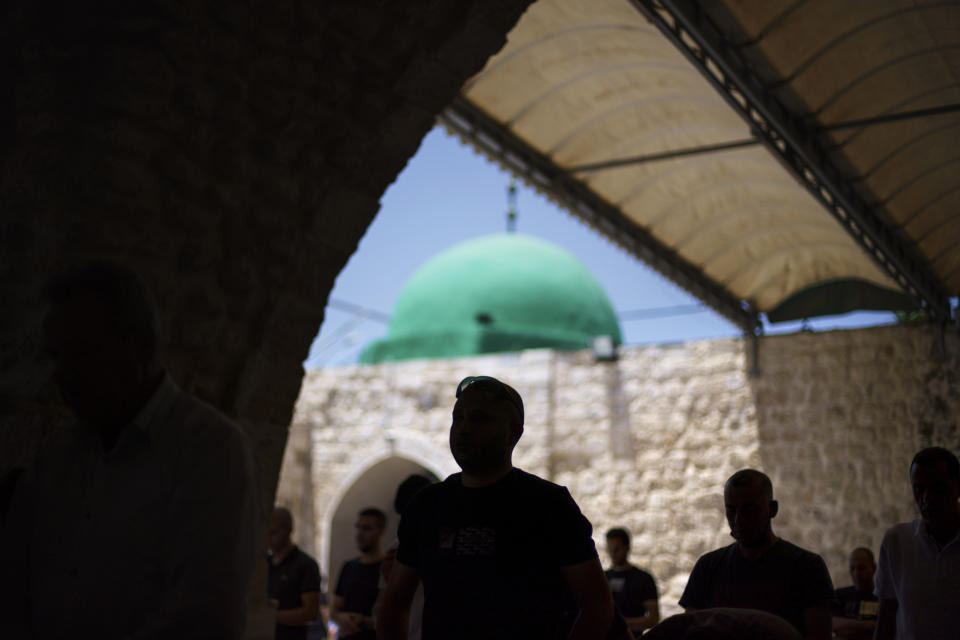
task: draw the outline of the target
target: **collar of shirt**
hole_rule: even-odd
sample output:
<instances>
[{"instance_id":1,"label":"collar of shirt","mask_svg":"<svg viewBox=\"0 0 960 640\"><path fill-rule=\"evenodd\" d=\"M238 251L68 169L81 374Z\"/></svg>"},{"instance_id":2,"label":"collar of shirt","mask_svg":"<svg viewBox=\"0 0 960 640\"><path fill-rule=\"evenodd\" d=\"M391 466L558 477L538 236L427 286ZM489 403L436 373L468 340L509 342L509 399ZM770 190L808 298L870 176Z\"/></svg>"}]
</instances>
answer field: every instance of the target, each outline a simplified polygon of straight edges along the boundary
<instances>
[{"instance_id":1,"label":"collar of shirt","mask_svg":"<svg viewBox=\"0 0 960 640\"><path fill-rule=\"evenodd\" d=\"M933 544L938 551L943 551L956 544L960 543L960 532L945 544L941 545L928 530L927 526L922 519L916 519L913 524L913 532L916 537L920 537L927 540Z\"/></svg>"},{"instance_id":2,"label":"collar of shirt","mask_svg":"<svg viewBox=\"0 0 960 640\"><path fill-rule=\"evenodd\" d=\"M166 416L171 406L179 394L179 389L166 371L159 385L153 394L133 420L131 426L140 429L149 437L154 438L158 436L158 430L162 428Z\"/></svg>"},{"instance_id":3,"label":"collar of shirt","mask_svg":"<svg viewBox=\"0 0 960 640\"><path fill-rule=\"evenodd\" d=\"M125 439L124 432L134 430L148 442L158 437L170 408L180 392L168 373L164 372L161 382L131 422L126 425L121 431L116 444L111 452L107 452L109 457L121 446L121 442ZM89 425L81 422L79 426L83 427L81 436L88 445L99 444L100 440L96 430Z\"/></svg>"},{"instance_id":4,"label":"collar of shirt","mask_svg":"<svg viewBox=\"0 0 960 640\"><path fill-rule=\"evenodd\" d=\"M298 547L295 544L291 549L278 563L274 564L273 561L273 554L267 554L267 558L269 562L269 566L273 568L279 568L293 559L298 555L299 551Z\"/></svg>"}]
</instances>

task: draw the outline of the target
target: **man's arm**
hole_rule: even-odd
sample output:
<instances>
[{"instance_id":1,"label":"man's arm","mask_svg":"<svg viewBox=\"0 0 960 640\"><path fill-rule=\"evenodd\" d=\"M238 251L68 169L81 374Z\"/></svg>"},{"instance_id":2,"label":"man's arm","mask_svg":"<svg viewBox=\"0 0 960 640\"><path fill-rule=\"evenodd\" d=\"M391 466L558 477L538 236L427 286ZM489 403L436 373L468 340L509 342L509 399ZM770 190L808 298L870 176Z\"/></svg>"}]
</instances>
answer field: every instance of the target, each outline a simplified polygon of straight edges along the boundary
<instances>
[{"instance_id":1,"label":"man's arm","mask_svg":"<svg viewBox=\"0 0 960 640\"><path fill-rule=\"evenodd\" d=\"M804 626L806 631L805 636L805 640L829 640L832 636L830 609L828 603L812 607L808 607L803 610Z\"/></svg>"},{"instance_id":2,"label":"man's arm","mask_svg":"<svg viewBox=\"0 0 960 640\"><path fill-rule=\"evenodd\" d=\"M377 640L406 640L409 626L409 612L413 598L420 581L419 576L416 569L395 561L376 623Z\"/></svg>"},{"instance_id":3,"label":"man's arm","mask_svg":"<svg viewBox=\"0 0 960 640\"><path fill-rule=\"evenodd\" d=\"M646 612L644 616L628 617L624 618L628 628L632 631L640 631L655 626L659 621L659 610L658 599L643 600L643 606Z\"/></svg>"},{"instance_id":4,"label":"man's arm","mask_svg":"<svg viewBox=\"0 0 960 640\"><path fill-rule=\"evenodd\" d=\"M702 609L709 608L710 603L705 601L706 594L710 588L709 577L712 572L708 568L708 555L704 555L697 560L688 580L678 604L683 608L686 613L692 613Z\"/></svg>"},{"instance_id":5,"label":"man's arm","mask_svg":"<svg viewBox=\"0 0 960 640\"><path fill-rule=\"evenodd\" d=\"M613 622L614 606L609 586L598 559L594 558L587 561L561 568L561 575L580 610L580 615L576 621L569 636L569 640L601 639L605 637Z\"/></svg>"},{"instance_id":6,"label":"man's arm","mask_svg":"<svg viewBox=\"0 0 960 640\"><path fill-rule=\"evenodd\" d=\"M276 621L281 624L288 626L302 626L310 623L316 620L319 612L319 591L301 593L301 607L282 610L277 612Z\"/></svg>"},{"instance_id":7,"label":"man's arm","mask_svg":"<svg viewBox=\"0 0 960 640\"><path fill-rule=\"evenodd\" d=\"M896 632L896 619L898 607L897 599L881 598L879 602L879 607L877 623L874 635L874 640L894 640Z\"/></svg>"},{"instance_id":8,"label":"man's arm","mask_svg":"<svg viewBox=\"0 0 960 640\"><path fill-rule=\"evenodd\" d=\"M340 595L334 595L333 604L331 611L331 620L336 623L341 630L341 635L348 636L362 632L361 626L362 614L354 612L347 612L343 611L344 603L344 598Z\"/></svg>"},{"instance_id":9,"label":"man's arm","mask_svg":"<svg viewBox=\"0 0 960 640\"><path fill-rule=\"evenodd\" d=\"M304 562L301 569L298 573L298 589L300 593L300 606L294 608L277 611L276 618L277 623L288 626L304 626L318 619L320 608L320 574L319 567L313 559L303 556L310 562Z\"/></svg>"}]
</instances>

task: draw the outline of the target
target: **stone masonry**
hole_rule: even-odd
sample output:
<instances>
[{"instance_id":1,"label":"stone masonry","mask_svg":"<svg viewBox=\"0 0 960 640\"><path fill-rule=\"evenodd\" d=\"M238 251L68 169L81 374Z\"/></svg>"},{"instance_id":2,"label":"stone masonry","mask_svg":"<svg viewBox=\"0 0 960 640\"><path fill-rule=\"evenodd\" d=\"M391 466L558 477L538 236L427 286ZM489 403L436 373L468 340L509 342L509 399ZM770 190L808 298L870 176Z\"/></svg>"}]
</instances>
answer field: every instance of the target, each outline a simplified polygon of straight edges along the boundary
<instances>
[{"instance_id":1,"label":"stone masonry","mask_svg":"<svg viewBox=\"0 0 960 640\"><path fill-rule=\"evenodd\" d=\"M352 0L245 2L218 0L79 3L65 0L15 0L0 7L0 41L5 61L0 67L0 345L0 473L27 462L43 437L65 419L38 354L41 309L37 295L42 283L62 264L89 257L111 257L136 267L154 289L162 309L168 367L181 385L237 419L251 436L259 457L265 505L272 500L290 418L303 373L301 364L323 318L323 308L333 282L378 209L378 199L412 155L437 114L502 44L530 0L424 0L357 2ZM267 637L273 630L255 622L250 637Z\"/></svg>"},{"instance_id":2,"label":"stone masonry","mask_svg":"<svg viewBox=\"0 0 960 640\"><path fill-rule=\"evenodd\" d=\"M696 559L706 551L731 542L722 509L722 483L733 471L750 465L770 473L782 511L774 523L779 535L824 555L837 587L849 584L845 561L849 550L863 544L876 550L887 525L915 517L906 470L914 452L934 442L960 451L958 333L921 326L894 326L851 331L796 334L761 338L758 376L751 376L748 343L741 340L718 340L663 346L622 348L618 362L596 363L590 353L538 350L451 360L416 361L308 372L296 410L277 497L302 519L314 518L312 526L300 531L299 544L316 552L326 574L331 541L325 538L339 498L367 468L390 456L410 459L442 477L456 468L446 444L455 383L465 375L483 373L509 380L525 398L527 425L515 456L516 465L567 486L591 522L601 550L606 528L623 525L634 535L633 560L657 578L663 613L672 613Z\"/></svg>"}]
</instances>

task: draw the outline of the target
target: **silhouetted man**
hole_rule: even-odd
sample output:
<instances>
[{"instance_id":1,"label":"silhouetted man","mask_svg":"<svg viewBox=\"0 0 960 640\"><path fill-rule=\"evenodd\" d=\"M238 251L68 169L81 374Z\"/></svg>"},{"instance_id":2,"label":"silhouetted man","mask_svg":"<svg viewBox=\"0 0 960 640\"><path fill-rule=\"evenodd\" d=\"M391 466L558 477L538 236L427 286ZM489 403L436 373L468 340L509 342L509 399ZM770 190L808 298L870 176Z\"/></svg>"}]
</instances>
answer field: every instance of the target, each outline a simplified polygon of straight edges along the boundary
<instances>
[{"instance_id":1,"label":"silhouetted man","mask_svg":"<svg viewBox=\"0 0 960 640\"><path fill-rule=\"evenodd\" d=\"M836 637L857 640L871 640L874 634L878 610L878 598L873 594L876 565L872 551L864 546L851 551L849 562L849 571L854 585L836 590L834 603L832 625Z\"/></svg>"},{"instance_id":2,"label":"silhouetted man","mask_svg":"<svg viewBox=\"0 0 960 640\"><path fill-rule=\"evenodd\" d=\"M605 574L611 589L616 608L624 618L627 626L635 637L640 637L644 629L652 627L659 621L659 611L657 587L653 578L650 574L632 565L629 561L630 537L628 532L621 528L612 528L606 534L607 551L613 565Z\"/></svg>"},{"instance_id":3,"label":"silhouetted man","mask_svg":"<svg viewBox=\"0 0 960 640\"><path fill-rule=\"evenodd\" d=\"M256 554L259 488L247 439L237 426L213 408L179 390L161 365L157 316L149 292L136 274L113 263L95 262L62 273L45 288L48 303L43 338L63 401L78 419L73 428L41 450L33 466L22 475L14 501L2 552L14 557L4 564L4 575L12 579L24 601L22 610L0 611L0 637L23 637L29 627L36 639L91 638L241 638L243 633L248 584ZM21 624L17 631L5 634L2 625ZM10 598L1 598L0 607L11 605Z\"/></svg>"},{"instance_id":4,"label":"silhouetted man","mask_svg":"<svg viewBox=\"0 0 960 640\"><path fill-rule=\"evenodd\" d=\"M381 564L384 557L380 544L386 525L386 515L379 509L370 506L359 513L355 526L357 547L361 553L360 557L347 561L342 567L335 591L333 612L332 617L339 627L341 640L372 640L376 639L375 624L372 614L379 592L379 584Z\"/></svg>"},{"instance_id":5,"label":"silhouetted man","mask_svg":"<svg viewBox=\"0 0 960 640\"><path fill-rule=\"evenodd\" d=\"M735 543L706 554L697 561L679 604L687 611L720 607L754 609L768 612L786 619L808 640L827 640L831 637L830 606L833 596L833 587L822 557L779 538L773 533L771 522L778 512L778 504L773 498L773 490L771 480L760 471L745 469L735 473L725 484L724 497L726 516Z\"/></svg>"},{"instance_id":6,"label":"silhouetted man","mask_svg":"<svg viewBox=\"0 0 960 640\"><path fill-rule=\"evenodd\" d=\"M416 587L422 580L425 592L423 640L516 639L531 640L560 638L567 630L563 615L564 602L571 596L579 611L569 638L604 638L614 619L613 602L591 536L591 527L566 489L512 467L512 452L523 432L523 401L513 388L488 376L466 377L457 387L450 436L451 451L462 471L419 491L400 521L400 546L378 622L378 639L407 638L407 615Z\"/></svg>"},{"instance_id":7,"label":"silhouetted man","mask_svg":"<svg viewBox=\"0 0 960 640\"><path fill-rule=\"evenodd\" d=\"M291 512L283 507L276 507L273 512L268 533L269 556L268 561L268 597L277 602L275 640L305 640L307 636L307 625L317 619L320 605L320 572L316 561L297 547L292 541L293 519Z\"/></svg>"},{"instance_id":8,"label":"silhouetted man","mask_svg":"<svg viewBox=\"0 0 960 640\"><path fill-rule=\"evenodd\" d=\"M954 453L939 447L932 447L918 452L910 464L910 481L921 518L912 522L897 524L887 531L881 544L876 581L876 593L880 600L876 640L955 640L960 632L960 493L960 464Z\"/></svg>"}]
</instances>

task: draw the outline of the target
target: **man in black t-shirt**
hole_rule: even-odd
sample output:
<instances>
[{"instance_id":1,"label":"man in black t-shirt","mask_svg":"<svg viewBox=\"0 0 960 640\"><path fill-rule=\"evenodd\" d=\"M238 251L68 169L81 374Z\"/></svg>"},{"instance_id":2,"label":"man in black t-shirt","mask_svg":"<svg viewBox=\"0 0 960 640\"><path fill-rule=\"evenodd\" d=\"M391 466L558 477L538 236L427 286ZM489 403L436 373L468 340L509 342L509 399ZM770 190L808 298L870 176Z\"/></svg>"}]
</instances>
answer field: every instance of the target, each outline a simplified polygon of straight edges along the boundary
<instances>
[{"instance_id":1,"label":"man in black t-shirt","mask_svg":"<svg viewBox=\"0 0 960 640\"><path fill-rule=\"evenodd\" d=\"M611 589L616 608L624 618L627 626L635 637L639 638L644 630L653 627L659 620L659 611L657 587L651 575L629 563L630 537L628 532L621 528L613 528L606 533L607 550L611 560L612 566L605 574Z\"/></svg>"},{"instance_id":2,"label":"man in black t-shirt","mask_svg":"<svg viewBox=\"0 0 960 640\"><path fill-rule=\"evenodd\" d=\"M340 640L375 640L376 634L372 612L379 593L380 570L384 555L381 549L381 541L386 525L386 514L376 507L368 507L359 513L355 524L356 542L362 556L348 561L342 566L334 594L333 620L338 624Z\"/></svg>"},{"instance_id":3,"label":"man in black t-shirt","mask_svg":"<svg viewBox=\"0 0 960 640\"><path fill-rule=\"evenodd\" d=\"M295 546L291 539L293 519L289 510L283 507L276 507L273 513L268 534L269 555L268 562L268 597L277 603L275 635L276 640L305 640L307 636L307 625L316 619L319 612L320 572L315 560Z\"/></svg>"},{"instance_id":4,"label":"man in black t-shirt","mask_svg":"<svg viewBox=\"0 0 960 640\"><path fill-rule=\"evenodd\" d=\"M458 384L450 434L451 451L463 471L420 491L402 516L399 528L399 549L378 621L378 640L406 639L406 618L416 586L423 581L425 595L422 640L531 640L564 638L605 638L614 620L614 606L591 536L592 528L566 489L513 467L512 452L523 431L523 403L517 391L492 377L468 377ZM564 611L568 601L578 614Z\"/></svg>"},{"instance_id":5,"label":"man in black t-shirt","mask_svg":"<svg viewBox=\"0 0 960 640\"><path fill-rule=\"evenodd\" d=\"M778 504L773 498L772 484L766 475L756 470L747 469L736 472L726 483L724 493L726 515L735 543L704 555L697 561L679 603L687 611L720 607L762 610L782 617L798 629L806 640L828 640L831 636L830 607L833 597L833 587L824 562L820 556L779 538L772 532L771 521L778 511Z\"/></svg>"},{"instance_id":6,"label":"man in black t-shirt","mask_svg":"<svg viewBox=\"0 0 960 640\"><path fill-rule=\"evenodd\" d=\"M854 585L836 590L833 608L833 629L837 637L853 640L873 640L879 606L878 597L873 593L876 565L872 550L862 547L852 550L849 560L849 570Z\"/></svg>"}]
</instances>

